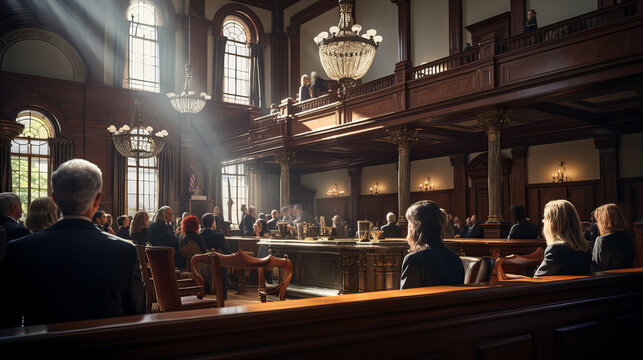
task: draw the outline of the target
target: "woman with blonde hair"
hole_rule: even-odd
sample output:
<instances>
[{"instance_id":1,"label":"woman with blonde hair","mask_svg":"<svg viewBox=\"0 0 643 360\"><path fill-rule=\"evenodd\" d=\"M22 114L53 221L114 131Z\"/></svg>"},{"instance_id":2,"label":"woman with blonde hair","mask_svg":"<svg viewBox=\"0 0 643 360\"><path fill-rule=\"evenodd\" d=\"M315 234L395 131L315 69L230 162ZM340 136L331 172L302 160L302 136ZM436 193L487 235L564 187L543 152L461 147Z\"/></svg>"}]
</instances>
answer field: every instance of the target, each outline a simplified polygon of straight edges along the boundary
<instances>
[{"instance_id":1,"label":"woman with blonde hair","mask_svg":"<svg viewBox=\"0 0 643 360\"><path fill-rule=\"evenodd\" d=\"M145 211L139 211L134 216L131 224L129 229L130 233L130 238L135 244L140 245L145 245L147 241L147 235L149 223L149 214Z\"/></svg>"},{"instance_id":2,"label":"woman with blonde hair","mask_svg":"<svg viewBox=\"0 0 643 360\"><path fill-rule=\"evenodd\" d=\"M58 207L52 199L48 197L40 197L31 202L25 222L25 227L33 233L44 229L57 222L59 217L58 212Z\"/></svg>"},{"instance_id":3,"label":"woman with blonde hair","mask_svg":"<svg viewBox=\"0 0 643 360\"><path fill-rule=\"evenodd\" d=\"M585 275L591 273L591 251L589 243L586 241L582 233L580 220L577 212L573 204L566 200L554 200L547 203L544 210L543 227L543 232L547 245L545 252L543 261L535 272L535 276L556 275Z\"/></svg>"},{"instance_id":4,"label":"woman with blonde hair","mask_svg":"<svg viewBox=\"0 0 643 360\"><path fill-rule=\"evenodd\" d=\"M301 76L300 83L299 93L298 100L300 102L307 100L311 98L310 87L310 79L308 75L305 74Z\"/></svg>"},{"instance_id":5,"label":"woman with blonde hair","mask_svg":"<svg viewBox=\"0 0 643 360\"><path fill-rule=\"evenodd\" d=\"M594 213L600 235L596 238L593 250L592 263L592 272L614 269L629 268L633 267L634 255L634 246L631 238L627 232L627 223L624 215L620 207L612 203L608 203L597 208Z\"/></svg>"}]
</instances>

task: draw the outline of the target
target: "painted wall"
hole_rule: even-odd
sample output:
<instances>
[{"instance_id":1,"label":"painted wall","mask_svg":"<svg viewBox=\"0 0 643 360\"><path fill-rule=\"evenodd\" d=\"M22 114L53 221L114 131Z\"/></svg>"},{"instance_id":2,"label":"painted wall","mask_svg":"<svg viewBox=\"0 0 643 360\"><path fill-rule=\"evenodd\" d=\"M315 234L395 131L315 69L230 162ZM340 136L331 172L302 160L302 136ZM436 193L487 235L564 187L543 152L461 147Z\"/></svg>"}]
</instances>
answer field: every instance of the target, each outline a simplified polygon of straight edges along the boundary
<instances>
[{"instance_id":1,"label":"painted wall","mask_svg":"<svg viewBox=\"0 0 643 360\"><path fill-rule=\"evenodd\" d=\"M463 12L463 25L464 27L478 22L510 10L510 0L487 0L483 1L477 0L462 0ZM463 28L463 45L471 42L471 35L467 30ZM475 47L475 43L471 45Z\"/></svg>"},{"instance_id":2,"label":"painted wall","mask_svg":"<svg viewBox=\"0 0 643 360\"><path fill-rule=\"evenodd\" d=\"M420 1L411 1L411 59L414 66L420 65L435 60L449 56L449 20L448 1L440 0L422 0ZM397 46L397 39L391 39L396 44Z\"/></svg>"},{"instance_id":3,"label":"painted wall","mask_svg":"<svg viewBox=\"0 0 643 360\"><path fill-rule=\"evenodd\" d=\"M315 193L315 199L329 197L327 194L328 189L331 189L336 183L338 191L344 191L344 196L351 196L350 179L347 169L337 169L339 170L334 170L316 173L306 174L301 176L301 184L307 188L317 190Z\"/></svg>"},{"instance_id":4,"label":"painted wall","mask_svg":"<svg viewBox=\"0 0 643 360\"><path fill-rule=\"evenodd\" d=\"M64 53L55 46L47 42L32 39L17 42L10 46L5 53L1 60L0 69L2 71L21 73L67 80L74 80L74 72L70 61Z\"/></svg>"},{"instance_id":5,"label":"painted wall","mask_svg":"<svg viewBox=\"0 0 643 360\"><path fill-rule=\"evenodd\" d=\"M537 14L538 26L542 27L564 20L589 12L593 11L597 9L597 0L567 0L563 1L557 0L526 0L526 8L536 10Z\"/></svg>"},{"instance_id":6,"label":"painted wall","mask_svg":"<svg viewBox=\"0 0 643 360\"><path fill-rule=\"evenodd\" d=\"M280 176L273 174L267 174L262 176L261 183L262 205L262 209L259 209L260 212L270 213L274 209L280 210Z\"/></svg>"},{"instance_id":7,"label":"painted wall","mask_svg":"<svg viewBox=\"0 0 643 360\"><path fill-rule=\"evenodd\" d=\"M453 167L448 156L445 157L433 158L414 161L411 162L411 191L419 191L419 185L427 181L427 177L430 177L431 183L435 190L453 189Z\"/></svg>"},{"instance_id":8,"label":"painted wall","mask_svg":"<svg viewBox=\"0 0 643 360\"><path fill-rule=\"evenodd\" d=\"M643 161L640 160L643 155L643 133L638 133L634 134L622 135L619 140L619 178L639 177L643 177Z\"/></svg>"},{"instance_id":9,"label":"painted wall","mask_svg":"<svg viewBox=\"0 0 643 360\"><path fill-rule=\"evenodd\" d=\"M305 23L300 26L300 75L305 74L310 75L311 71L316 71L322 78L329 79L322 66L319 58L318 47L312 39L323 31L328 31L330 26L336 26L338 22L339 16L338 8L334 8ZM292 96L295 96L296 89L292 89Z\"/></svg>"},{"instance_id":10,"label":"painted wall","mask_svg":"<svg viewBox=\"0 0 643 360\"><path fill-rule=\"evenodd\" d=\"M366 167L362 168L361 181L361 195L366 195L370 194L369 188L374 186L377 182L378 184L379 192L384 194L391 193L397 193L397 176L396 163L388 164Z\"/></svg>"},{"instance_id":11,"label":"painted wall","mask_svg":"<svg viewBox=\"0 0 643 360\"><path fill-rule=\"evenodd\" d=\"M369 29L374 29L384 38L377 50L372 66L362 80L366 82L390 75L394 72L397 60L398 34L397 5L393 4L390 0L355 0L355 17L356 23L362 25L362 33ZM338 19L334 21L337 23Z\"/></svg>"},{"instance_id":12,"label":"painted wall","mask_svg":"<svg viewBox=\"0 0 643 360\"><path fill-rule=\"evenodd\" d=\"M599 157L598 149L595 148L593 139L580 140L550 144L541 145L529 147L527 160L528 170L528 184L541 183L548 183L552 181L552 175L558 168L559 161L565 161L567 171L573 181L595 180L600 178Z\"/></svg>"}]
</instances>

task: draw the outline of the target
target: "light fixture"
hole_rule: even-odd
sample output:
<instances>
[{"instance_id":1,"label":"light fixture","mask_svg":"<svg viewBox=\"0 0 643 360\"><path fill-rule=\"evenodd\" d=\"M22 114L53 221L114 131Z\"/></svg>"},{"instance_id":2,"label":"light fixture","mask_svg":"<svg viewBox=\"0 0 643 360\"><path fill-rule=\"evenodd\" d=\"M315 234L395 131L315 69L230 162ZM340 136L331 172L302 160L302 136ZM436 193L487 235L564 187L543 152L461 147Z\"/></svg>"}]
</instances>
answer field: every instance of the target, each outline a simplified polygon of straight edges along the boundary
<instances>
[{"instance_id":1,"label":"light fixture","mask_svg":"<svg viewBox=\"0 0 643 360\"><path fill-rule=\"evenodd\" d=\"M330 27L329 32L323 31L313 39L319 47L319 54L322 65L328 76L332 79L339 81L342 91L355 84L355 81L363 77L369 69L373 61L378 45L384 39L373 28L360 36L360 32L362 28L359 24L353 24L352 11L354 0L339 0L340 19L338 26Z\"/></svg>"},{"instance_id":2,"label":"light fixture","mask_svg":"<svg viewBox=\"0 0 643 360\"><path fill-rule=\"evenodd\" d=\"M369 189L371 195L379 195L380 193L378 181L376 181L376 184Z\"/></svg>"},{"instance_id":3,"label":"light fixture","mask_svg":"<svg viewBox=\"0 0 643 360\"><path fill-rule=\"evenodd\" d=\"M434 190L434 188L432 184L429 176L427 176L427 180L424 181L424 183L419 185L419 190L422 191L426 192Z\"/></svg>"},{"instance_id":4,"label":"light fixture","mask_svg":"<svg viewBox=\"0 0 643 360\"><path fill-rule=\"evenodd\" d=\"M165 143L165 138L169 133L165 130L160 130L155 132L151 125L152 124L150 116L143 110L143 106L138 99L135 98L129 115L129 124L126 124L117 129L115 125L110 125L107 129L112 135L112 139L118 152L125 157L137 158L147 158L157 156L163 148Z\"/></svg>"},{"instance_id":5,"label":"light fixture","mask_svg":"<svg viewBox=\"0 0 643 360\"><path fill-rule=\"evenodd\" d=\"M184 75L184 88L178 95L172 92L166 94L175 110L183 114L195 114L200 112L206 104L206 101L211 99L211 96L204 92L201 92L198 96L193 89L192 80L193 77L192 72L192 66L190 62L191 59L190 54L190 16L188 16L188 62L185 66Z\"/></svg>"},{"instance_id":6,"label":"light fixture","mask_svg":"<svg viewBox=\"0 0 643 360\"><path fill-rule=\"evenodd\" d=\"M337 184L335 183L332 187L327 190L327 195L330 197L344 196L344 190L338 190Z\"/></svg>"},{"instance_id":7,"label":"light fixture","mask_svg":"<svg viewBox=\"0 0 643 360\"><path fill-rule=\"evenodd\" d=\"M564 161L560 161L558 170L553 173L552 178L552 182L555 183L564 183L572 181L567 172L565 167L566 163Z\"/></svg>"}]
</instances>

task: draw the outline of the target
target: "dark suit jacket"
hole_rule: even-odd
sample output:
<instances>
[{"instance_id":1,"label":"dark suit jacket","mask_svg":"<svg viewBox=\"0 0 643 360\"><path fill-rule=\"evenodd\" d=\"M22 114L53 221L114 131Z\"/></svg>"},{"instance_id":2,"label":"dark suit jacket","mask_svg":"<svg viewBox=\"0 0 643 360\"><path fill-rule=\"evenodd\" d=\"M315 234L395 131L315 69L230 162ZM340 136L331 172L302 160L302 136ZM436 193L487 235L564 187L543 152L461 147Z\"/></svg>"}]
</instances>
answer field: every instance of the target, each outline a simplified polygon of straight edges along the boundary
<instances>
[{"instance_id":1,"label":"dark suit jacket","mask_svg":"<svg viewBox=\"0 0 643 360\"><path fill-rule=\"evenodd\" d=\"M276 229L277 225L277 223L279 220L278 218L274 218L267 222L267 230L272 230Z\"/></svg>"},{"instance_id":2,"label":"dark suit jacket","mask_svg":"<svg viewBox=\"0 0 643 360\"><path fill-rule=\"evenodd\" d=\"M563 244L548 245L545 250L544 257L542 262L535 272L535 276L556 275L587 275L591 274L591 269L592 255L590 251L584 252L580 251L576 251Z\"/></svg>"},{"instance_id":3,"label":"dark suit jacket","mask_svg":"<svg viewBox=\"0 0 643 360\"><path fill-rule=\"evenodd\" d=\"M629 268L633 267L634 257L634 248L632 240L626 232L619 231L610 234L597 237L593 247L592 266L592 272L614 269Z\"/></svg>"},{"instance_id":4,"label":"dark suit jacket","mask_svg":"<svg viewBox=\"0 0 643 360\"><path fill-rule=\"evenodd\" d=\"M540 234L540 230L538 226L532 223L525 220L521 220L512 226L510 230L507 239L536 239Z\"/></svg>"},{"instance_id":5,"label":"dark suit jacket","mask_svg":"<svg viewBox=\"0 0 643 360\"><path fill-rule=\"evenodd\" d=\"M449 249L443 244L435 245L428 249L408 254L404 259L402 264L401 285L401 289L443 285L460 285L464 283L464 268L459 256L454 251Z\"/></svg>"},{"instance_id":6,"label":"dark suit jacket","mask_svg":"<svg viewBox=\"0 0 643 360\"><path fill-rule=\"evenodd\" d=\"M224 254L231 254L231 251L225 239L224 235L211 229L203 229L201 235L203 238L208 252L212 249L218 250L222 250Z\"/></svg>"},{"instance_id":7,"label":"dark suit jacket","mask_svg":"<svg viewBox=\"0 0 643 360\"><path fill-rule=\"evenodd\" d=\"M119 227L117 233L116 231L116 235L124 239L130 239L129 231L129 227Z\"/></svg>"},{"instance_id":8,"label":"dark suit jacket","mask_svg":"<svg viewBox=\"0 0 643 360\"><path fill-rule=\"evenodd\" d=\"M483 232L479 224L475 223L473 226L469 227L466 234L465 238L483 238Z\"/></svg>"},{"instance_id":9,"label":"dark suit jacket","mask_svg":"<svg viewBox=\"0 0 643 360\"><path fill-rule=\"evenodd\" d=\"M4 215L0 215L0 226L3 226L6 230L7 242L31 234L24 226L17 222L12 218L8 216Z\"/></svg>"},{"instance_id":10,"label":"dark suit jacket","mask_svg":"<svg viewBox=\"0 0 643 360\"><path fill-rule=\"evenodd\" d=\"M386 238L400 238L403 236L402 233L402 228L394 223L389 223L386 225L382 226L381 230L383 231L383 237Z\"/></svg>"},{"instance_id":11,"label":"dark suit jacket","mask_svg":"<svg viewBox=\"0 0 643 360\"><path fill-rule=\"evenodd\" d=\"M173 247L175 250L174 258L175 266L179 269L185 269L187 263L180 251L179 246L179 240L174 234L169 226L163 222L153 222L148 229L148 242L153 246L160 246Z\"/></svg>"},{"instance_id":12,"label":"dark suit jacket","mask_svg":"<svg viewBox=\"0 0 643 360\"><path fill-rule=\"evenodd\" d=\"M329 89L328 84L326 80L320 77L318 77L311 86L312 94L313 97L318 97L327 94Z\"/></svg>"},{"instance_id":13,"label":"dark suit jacket","mask_svg":"<svg viewBox=\"0 0 643 360\"><path fill-rule=\"evenodd\" d=\"M0 298L0 327L19 327L23 315L25 325L45 324L139 314L145 313L145 295L136 248L133 244L108 233L97 230L91 222L81 219L62 219L48 228L11 242L6 246L6 256L0 267L0 274L5 295Z\"/></svg>"},{"instance_id":14,"label":"dark suit jacket","mask_svg":"<svg viewBox=\"0 0 643 360\"><path fill-rule=\"evenodd\" d=\"M146 245L147 241L149 240L148 237L148 228L143 228L138 232L131 234L131 240L137 245Z\"/></svg>"},{"instance_id":15,"label":"dark suit jacket","mask_svg":"<svg viewBox=\"0 0 643 360\"><path fill-rule=\"evenodd\" d=\"M242 226L242 230L244 235L249 236L254 236L254 233L253 226L256 220L253 216L247 214L243 217Z\"/></svg>"}]
</instances>

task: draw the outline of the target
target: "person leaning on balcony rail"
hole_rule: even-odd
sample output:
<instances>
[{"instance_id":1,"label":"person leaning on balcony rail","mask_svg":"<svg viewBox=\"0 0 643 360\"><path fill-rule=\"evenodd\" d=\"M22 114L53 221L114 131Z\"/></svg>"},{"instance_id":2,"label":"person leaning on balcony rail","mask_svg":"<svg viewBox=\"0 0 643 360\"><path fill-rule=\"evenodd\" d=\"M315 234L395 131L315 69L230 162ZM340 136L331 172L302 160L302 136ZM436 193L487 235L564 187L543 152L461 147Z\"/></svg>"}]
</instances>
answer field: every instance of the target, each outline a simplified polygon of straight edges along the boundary
<instances>
[{"instance_id":1,"label":"person leaning on balcony rail","mask_svg":"<svg viewBox=\"0 0 643 360\"><path fill-rule=\"evenodd\" d=\"M544 210L543 223L543 232L547 245L545 251L543 260L535 272L535 276L556 275L587 275L591 273L591 269L592 255L590 246L583 236L579 216L573 204L566 200L554 200L547 203Z\"/></svg>"}]
</instances>

